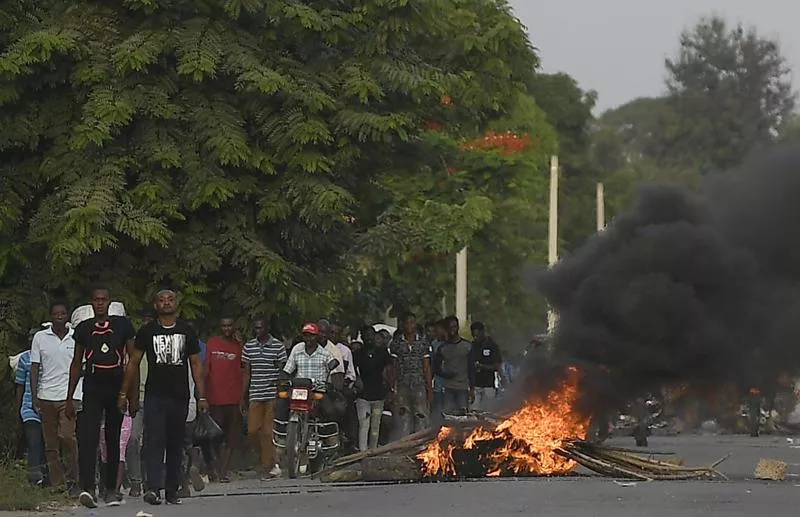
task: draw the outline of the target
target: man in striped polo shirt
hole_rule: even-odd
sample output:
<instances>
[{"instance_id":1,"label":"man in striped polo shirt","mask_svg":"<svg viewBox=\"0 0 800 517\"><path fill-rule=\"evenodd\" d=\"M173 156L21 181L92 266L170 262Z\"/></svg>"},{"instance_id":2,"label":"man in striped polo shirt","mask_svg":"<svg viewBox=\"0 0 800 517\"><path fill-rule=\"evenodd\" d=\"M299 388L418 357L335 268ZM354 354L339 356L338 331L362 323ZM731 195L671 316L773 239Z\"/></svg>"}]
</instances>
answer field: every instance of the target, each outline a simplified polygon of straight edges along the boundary
<instances>
[{"instance_id":1,"label":"man in striped polo shirt","mask_svg":"<svg viewBox=\"0 0 800 517\"><path fill-rule=\"evenodd\" d=\"M277 385L280 373L288 358L284 344L270 334L269 317L259 316L253 320L253 329L256 334L256 338L247 342L243 347L242 361L245 366L242 399L242 410L248 414L247 425L248 436L260 458L259 468L262 478L280 476L281 471L276 462L275 448L272 439L274 412L274 404L277 394Z\"/></svg>"}]
</instances>

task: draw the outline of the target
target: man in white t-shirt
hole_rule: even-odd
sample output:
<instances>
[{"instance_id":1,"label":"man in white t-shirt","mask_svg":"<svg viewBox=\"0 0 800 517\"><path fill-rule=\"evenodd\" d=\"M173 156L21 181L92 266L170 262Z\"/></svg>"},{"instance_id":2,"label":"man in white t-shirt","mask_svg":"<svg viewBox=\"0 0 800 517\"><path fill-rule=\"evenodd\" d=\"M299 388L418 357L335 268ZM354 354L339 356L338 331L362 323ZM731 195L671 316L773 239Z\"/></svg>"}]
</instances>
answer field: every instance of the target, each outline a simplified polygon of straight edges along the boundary
<instances>
[{"instance_id":1,"label":"man in white t-shirt","mask_svg":"<svg viewBox=\"0 0 800 517\"><path fill-rule=\"evenodd\" d=\"M339 349L331 340L331 323L327 320L323 319L318 322L318 326L320 331L321 337L319 345L338 361L338 365L330 372L329 380L337 390L341 390L344 384L345 368L345 364Z\"/></svg>"},{"instance_id":2,"label":"man in white t-shirt","mask_svg":"<svg viewBox=\"0 0 800 517\"><path fill-rule=\"evenodd\" d=\"M31 387L33 404L41 418L51 485L58 487L67 487L72 495L76 497L77 466L77 444L75 422L74 418L69 418L65 410L68 390L70 364L73 358L75 343L72 329L67 326L68 316L67 307L62 303L53 303L50 309L51 325L35 334L31 349ZM64 453L64 463L62 467L60 455L62 449Z\"/></svg>"}]
</instances>

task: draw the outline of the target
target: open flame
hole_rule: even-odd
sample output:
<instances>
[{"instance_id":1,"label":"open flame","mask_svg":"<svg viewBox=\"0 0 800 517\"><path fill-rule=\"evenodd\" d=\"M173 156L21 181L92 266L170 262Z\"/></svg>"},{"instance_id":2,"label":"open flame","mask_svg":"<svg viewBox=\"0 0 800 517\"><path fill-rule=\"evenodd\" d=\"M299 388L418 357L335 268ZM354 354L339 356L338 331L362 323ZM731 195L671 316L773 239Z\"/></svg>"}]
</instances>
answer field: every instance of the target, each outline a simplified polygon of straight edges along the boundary
<instances>
[{"instance_id":1,"label":"open flame","mask_svg":"<svg viewBox=\"0 0 800 517\"><path fill-rule=\"evenodd\" d=\"M579 371L572 366L560 388L542 397L535 397L527 401L524 406L492 430L477 427L466 437L460 436L455 428L443 426L434 442L416 456L421 461L424 475L430 477L451 477L464 475L460 468L465 461L478 466L483 476L524 475L550 475L567 473L575 467L576 463L561 456L554 452L569 440L586 438L590 419L579 414L575 408L578 395Z\"/></svg>"}]
</instances>

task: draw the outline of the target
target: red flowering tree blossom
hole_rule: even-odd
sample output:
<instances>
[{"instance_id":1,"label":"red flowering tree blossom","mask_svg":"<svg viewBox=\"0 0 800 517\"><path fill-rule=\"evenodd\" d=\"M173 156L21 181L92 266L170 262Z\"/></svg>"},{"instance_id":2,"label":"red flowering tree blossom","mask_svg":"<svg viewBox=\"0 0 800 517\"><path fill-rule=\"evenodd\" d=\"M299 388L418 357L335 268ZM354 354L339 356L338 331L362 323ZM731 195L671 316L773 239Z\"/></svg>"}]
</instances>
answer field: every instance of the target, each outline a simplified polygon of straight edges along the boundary
<instances>
[{"instance_id":1,"label":"red flowering tree blossom","mask_svg":"<svg viewBox=\"0 0 800 517\"><path fill-rule=\"evenodd\" d=\"M462 147L464 150L475 151L497 150L503 155L509 155L524 152L530 149L532 144L532 140L530 134L526 133L521 135L510 131L499 133L489 131L483 137L465 143Z\"/></svg>"}]
</instances>

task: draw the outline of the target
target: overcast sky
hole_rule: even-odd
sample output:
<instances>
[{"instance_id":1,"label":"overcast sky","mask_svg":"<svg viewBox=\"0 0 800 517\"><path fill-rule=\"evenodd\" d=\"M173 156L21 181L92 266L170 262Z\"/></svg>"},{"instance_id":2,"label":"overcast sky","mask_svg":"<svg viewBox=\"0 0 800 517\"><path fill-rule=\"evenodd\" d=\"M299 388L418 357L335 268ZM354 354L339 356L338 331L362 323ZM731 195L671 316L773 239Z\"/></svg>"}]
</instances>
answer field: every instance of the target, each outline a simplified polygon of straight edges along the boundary
<instances>
[{"instance_id":1,"label":"overcast sky","mask_svg":"<svg viewBox=\"0 0 800 517\"><path fill-rule=\"evenodd\" d=\"M598 111L617 106L637 97L660 94L664 88L664 58L675 54L681 29L697 21L703 15L720 14L732 23L741 22L748 26L755 25L761 35L777 38L797 77L800 70L800 2L792 0L565 0L546 2L539 0L509 0L517 15L527 27L533 44L538 48L545 72L565 71L576 78L584 89L593 89L599 93Z\"/></svg>"}]
</instances>

